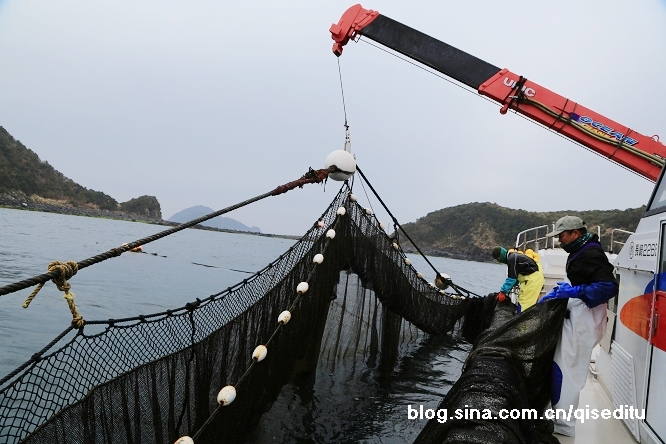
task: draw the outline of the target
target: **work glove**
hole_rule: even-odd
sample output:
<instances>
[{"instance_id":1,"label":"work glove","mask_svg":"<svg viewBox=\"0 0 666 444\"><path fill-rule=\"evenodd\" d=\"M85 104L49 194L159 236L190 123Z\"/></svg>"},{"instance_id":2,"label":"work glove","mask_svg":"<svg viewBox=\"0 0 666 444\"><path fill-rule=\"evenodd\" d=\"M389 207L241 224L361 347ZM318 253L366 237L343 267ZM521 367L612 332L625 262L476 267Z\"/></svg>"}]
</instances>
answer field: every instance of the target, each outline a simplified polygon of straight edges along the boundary
<instances>
[{"instance_id":1,"label":"work glove","mask_svg":"<svg viewBox=\"0 0 666 444\"><path fill-rule=\"evenodd\" d=\"M579 286L572 286L566 282L558 282L557 284L558 288L557 293L559 298L580 298L579 291L578 293Z\"/></svg>"},{"instance_id":2,"label":"work glove","mask_svg":"<svg viewBox=\"0 0 666 444\"><path fill-rule=\"evenodd\" d=\"M538 302L539 304L548 300L558 299L579 298L578 287L573 287L569 284L565 282L558 282L556 286L547 294L542 297Z\"/></svg>"},{"instance_id":3,"label":"work glove","mask_svg":"<svg viewBox=\"0 0 666 444\"><path fill-rule=\"evenodd\" d=\"M497 301L500 303L505 302L507 299L507 297L505 293L500 291L497 295Z\"/></svg>"}]
</instances>

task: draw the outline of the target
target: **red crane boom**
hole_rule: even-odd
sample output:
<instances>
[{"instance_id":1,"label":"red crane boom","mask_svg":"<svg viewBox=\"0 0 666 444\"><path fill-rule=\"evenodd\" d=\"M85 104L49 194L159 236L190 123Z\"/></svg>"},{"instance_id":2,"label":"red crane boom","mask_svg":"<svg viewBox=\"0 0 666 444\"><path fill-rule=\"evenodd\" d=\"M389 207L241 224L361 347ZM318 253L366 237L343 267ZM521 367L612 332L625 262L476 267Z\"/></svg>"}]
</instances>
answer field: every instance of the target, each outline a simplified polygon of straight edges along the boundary
<instances>
[{"instance_id":1,"label":"red crane boom","mask_svg":"<svg viewBox=\"0 0 666 444\"><path fill-rule=\"evenodd\" d=\"M348 41L358 36L363 36L421 63L474 89L480 94L502 104L500 111L503 115L511 109L593 150L599 154L621 165L654 182L660 175L666 156L666 147L655 137L648 137L631 129L506 69L501 69L467 53L371 10L367 10L358 4L349 8L343 15L338 23L331 26L330 31L334 41L333 52L339 57Z\"/></svg>"}]
</instances>

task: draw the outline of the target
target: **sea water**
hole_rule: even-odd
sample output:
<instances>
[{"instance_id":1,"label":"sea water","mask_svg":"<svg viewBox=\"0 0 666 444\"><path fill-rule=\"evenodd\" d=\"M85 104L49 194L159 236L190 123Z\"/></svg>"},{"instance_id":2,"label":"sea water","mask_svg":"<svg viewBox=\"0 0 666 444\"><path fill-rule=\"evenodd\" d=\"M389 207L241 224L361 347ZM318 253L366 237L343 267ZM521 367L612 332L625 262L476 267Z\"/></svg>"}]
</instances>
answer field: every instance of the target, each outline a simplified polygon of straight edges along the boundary
<instances>
[{"instance_id":1,"label":"sea water","mask_svg":"<svg viewBox=\"0 0 666 444\"><path fill-rule=\"evenodd\" d=\"M144 246L144 253L127 253L81 270L70 282L80 315L89 320L131 317L149 314L183 306L188 302L211 295L239 282L275 259L296 242L289 239L191 229L177 233ZM369 442L411 442L424 424L407 420L407 405L424 404L426 408L434 408L458 377L470 345L446 337L430 339L422 344L416 353L405 358L389 385L376 385L362 380L363 392L357 399L340 400L339 418L314 418L309 413L305 429L291 430L285 423L263 424L253 438L255 442L306 440L323 441L345 439ZM166 227L140 223L7 209L0 209L0 287L44 273L50 261L80 261L132 241L163 231ZM0 297L0 378L26 361L69 325L72 317L61 292L49 281L26 310L20 307L33 288ZM450 275L456 284L482 295L497 290L505 278L505 267L491 264L431 257L429 259L439 271ZM431 282L435 273L420 256L408 255L414 266ZM354 384L360 381L336 381L342 384ZM280 399L291 399L288 393Z\"/></svg>"}]
</instances>

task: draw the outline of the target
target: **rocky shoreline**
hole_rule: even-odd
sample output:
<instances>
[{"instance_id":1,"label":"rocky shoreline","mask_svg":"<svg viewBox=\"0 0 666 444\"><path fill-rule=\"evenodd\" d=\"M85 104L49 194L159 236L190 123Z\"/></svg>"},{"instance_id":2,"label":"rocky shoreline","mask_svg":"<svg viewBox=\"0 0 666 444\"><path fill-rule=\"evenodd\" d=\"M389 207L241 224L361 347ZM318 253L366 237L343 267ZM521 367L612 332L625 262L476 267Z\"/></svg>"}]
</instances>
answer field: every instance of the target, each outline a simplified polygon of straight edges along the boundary
<instances>
[{"instance_id":1,"label":"rocky shoreline","mask_svg":"<svg viewBox=\"0 0 666 444\"><path fill-rule=\"evenodd\" d=\"M18 191L14 191L6 194L0 194L0 208L5 208L61 214L129 221L147 223L166 226L178 226L180 223L171 222L158 218L122 212L55 204L46 202L42 202L32 199L23 193ZM301 237L296 236L249 232L223 229L197 225L190 228L212 231L250 235L298 240Z\"/></svg>"}]
</instances>

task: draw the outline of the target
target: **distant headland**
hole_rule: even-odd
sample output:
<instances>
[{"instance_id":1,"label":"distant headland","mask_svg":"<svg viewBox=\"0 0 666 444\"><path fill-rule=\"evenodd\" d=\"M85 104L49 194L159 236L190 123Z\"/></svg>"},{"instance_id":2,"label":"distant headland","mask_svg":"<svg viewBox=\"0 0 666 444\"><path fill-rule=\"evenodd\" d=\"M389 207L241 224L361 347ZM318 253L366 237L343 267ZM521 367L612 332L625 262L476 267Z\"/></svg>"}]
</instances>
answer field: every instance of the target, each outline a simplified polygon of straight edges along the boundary
<instances>
[{"instance_id":1,"label":"distant headland","mask_svg":"<svg viewBox=\"0 0 666 444\"><path fill-rule=\"evenodd\" d=\"M89 189L78 184L55 169L46 161L41 160L37 154L12 137L4 128L0 126L0 207L73 215L150 223L171 226L177 225L213 212L211 208L200 206L191 207L178 213L167 220L163 219L159 200L154 196L142 196L119 203L112 197L102 192ZM265 234L257 227L248 227L233 219L225 217L217 217L193 228L217 231L296 239L298 237Z\"/></svg>"}]
</instances>

